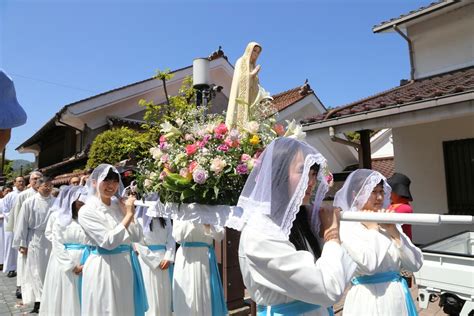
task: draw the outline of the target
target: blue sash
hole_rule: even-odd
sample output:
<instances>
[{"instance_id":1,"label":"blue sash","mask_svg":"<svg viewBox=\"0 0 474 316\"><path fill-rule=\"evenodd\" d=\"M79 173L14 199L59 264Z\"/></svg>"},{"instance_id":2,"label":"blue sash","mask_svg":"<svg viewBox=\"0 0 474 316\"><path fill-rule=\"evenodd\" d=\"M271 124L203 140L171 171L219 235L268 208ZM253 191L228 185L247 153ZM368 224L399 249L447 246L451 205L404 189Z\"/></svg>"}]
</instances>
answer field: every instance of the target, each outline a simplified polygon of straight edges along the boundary
<instances>
[{"instance_id":1,"label":"blue sash","mask_svg":"<svg viewBox=\"0 0 474 316\"><path fill-rule=\"evenodd\" d=\"M257 310L257 316L268 316L266 315L275 316L287 316L298 315L310 312L321 308L321 305L312 304L301 301L294 301L282 304L267 306L258 305ZM333 308L328 306L327 310L330 316L334 316Z\"/></svg>"},{"instance_id":2,"label":"blue sash","mask_svg":"<svg viewBox=\"0 0 474 316\"><path fill-rule=\"evenodd\" d=\"M210 245L204 242L184 242L180 245L183 247L203 247L208 248L210 275L211 300L212 302L212 316L218 316L227 315L228 312L223 292L222 284L215 255L214 248Z\"/></svg>"},{"instance_id":3,"label":"blue sash","mask_svg":"<svg viewBox=\"0 0 474 316\"><path fill-rule=\"evenodd\" d=\"M66 250L84 250L81 257L80 264L81 265L83 266L86 260L90 253L90 246L82 244L72 243L65 243L64 245ZM78 276L78 282L77 287L79 295L79 301L81 304L82 300L82 274L81 272Z\"/></svg>"},{"instance_id":4,"label":"blue sash","mask_svg":"<svg viewBox=\"0 0 474 316\"><path fill-rule=\"evenodd\" d=\"M417 316L418 314L415 305L413 301L406 281L398 272L392 271L385 272L379 273L372 275L366 275L353 278L351 281L353 285L366 284L372 284L390 282L401 282L402 284L403 291L405 295L405 299L407 310L409 316Z\"/></svg>"},{"instance_id":5,"label":"blue sash","mask_svg":"<svg viewBox=\"0 0 474 316\"><path fill-rule=\"evenodd\" d=\"M73 243L65 243L64 245L66 250L83 250L87 248L88 246L83 244Z\"/></svg>"},{"instance_id":6,"label":"blue sash","mask_svg":"<svg viewBox=\"0 0 474 316\"><path fill-rule=\"evenodd\" d=\"M97 255L111 255L123 253L129 253L131 257L131 261L133 278L134 305L135 316L143 316L148 309L148 303L141 270L139 262L136 253L130 245L120 245L112 250L108 250L100 247L96 247L89 251L85 251L81 260L85 261L90 253Z\"/></svg>"}]
</instances>

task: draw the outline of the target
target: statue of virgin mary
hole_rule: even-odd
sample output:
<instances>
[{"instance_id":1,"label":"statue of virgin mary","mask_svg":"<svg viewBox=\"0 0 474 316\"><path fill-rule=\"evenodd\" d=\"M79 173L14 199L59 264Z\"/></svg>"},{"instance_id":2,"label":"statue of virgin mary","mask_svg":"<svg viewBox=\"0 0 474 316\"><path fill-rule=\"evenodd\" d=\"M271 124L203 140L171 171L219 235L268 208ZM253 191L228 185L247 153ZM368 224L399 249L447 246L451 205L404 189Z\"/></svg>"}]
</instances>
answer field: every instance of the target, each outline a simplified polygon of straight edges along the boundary
<instances>
[{"instance_id":1,"label":"statue of virgin mary","mask_svg":"<svg viewBox=\"0 0 474 316\"><path fill-rule=\"evenodd\" d=\"M249 108L259 104L263 99L271 99L270 95L259 85L258 73L261 69L261 65L256 65L256 61L263 48L257 42L250 42L247 46L243 55L236 62L229 99L226 117L226 124L230 129L239 126L244 126L249 120Z\"/></svg>"}]
</instances>

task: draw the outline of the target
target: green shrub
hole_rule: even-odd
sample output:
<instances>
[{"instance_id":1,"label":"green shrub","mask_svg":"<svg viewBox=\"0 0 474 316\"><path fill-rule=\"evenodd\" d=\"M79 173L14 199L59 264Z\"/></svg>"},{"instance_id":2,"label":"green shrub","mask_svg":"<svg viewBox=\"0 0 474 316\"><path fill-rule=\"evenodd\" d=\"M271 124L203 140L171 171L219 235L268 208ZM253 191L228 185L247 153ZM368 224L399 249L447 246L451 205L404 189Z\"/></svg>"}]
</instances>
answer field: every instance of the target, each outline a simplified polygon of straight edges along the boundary
<instances>
[{"instance_id":1,"label":"green shrub","mask_svg":"<svg viewBox=\"0 0 474 316\"><path fill-rule=\"evenodd\" d=\"M102 163L114 164L120 161L127 159L132 155L138 160L146 156L150 146L147 134L124 127L108 130L98 135L94 140L91 147L87 164L87 168L94 168Z\"/></svg>"}]
</instances>

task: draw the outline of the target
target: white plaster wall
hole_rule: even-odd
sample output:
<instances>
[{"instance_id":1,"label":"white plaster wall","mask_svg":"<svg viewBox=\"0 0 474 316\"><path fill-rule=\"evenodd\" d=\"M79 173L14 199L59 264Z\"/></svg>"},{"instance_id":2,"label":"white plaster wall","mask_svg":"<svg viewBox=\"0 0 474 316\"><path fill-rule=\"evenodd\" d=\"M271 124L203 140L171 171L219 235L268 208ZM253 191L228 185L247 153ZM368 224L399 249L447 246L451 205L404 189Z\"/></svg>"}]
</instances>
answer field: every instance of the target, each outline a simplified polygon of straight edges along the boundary
<instances>
[{"instance_id":1,"label":"white plaster wall","mask_svg":"<svg viewBox=\"0 0 474 316\"><path fill-rule=\"evenodd\" d=\"M322 131L312 131L306 132L306 137L305 141L314 147L327 159L329 167L332 172L340 172L350 165L358 163L357 154L353 149L347 146L331 141L328 130ZM278 122L286 125L285 120L294 120L298 122L302 119L325 112L325 109L317 98L311 94L287 108L279 112Z\"/></svg>"},{"instance_id":2,"label":"white plaster wall","mask_svg":"<svg viewBox=\"0 0 474 316\"><path fill-rule=\"evenodd\" d=\"M425 77L449 71L474 65L474 4L471 4L458 9L414 25L407 28L409 38L412 39L414 50L415 78Z\"/></svg>"},{"instance_id":3,"label":"white plaster wall","mask_svg":"<svg viewBox=\"0 0 474 316\"><path fill-rule=\"evenodd\" d=\"M470 138L474 138L474 112L471 116L398 128L393 128L395 171L404 173L412 179L411 192L414 199L412 204L415 213L433 213L444 214L448 212L444 162L442 142ZM443 225L441 226L414 226L413 231L414 242L422 244L448 236L464 230L473 229L467 225Z\"/></svg>"},{"instance_id":4,"label":"white plaster wall","mask_svg":"<svg viewBox=\"0 0 474 316\"><path fill-rule=\"evenodd\" d=\"M393 144L392 133L391 129L383 129L371 138L371 157L372 159L376 158L380 158L393 157L394 153L393 152Z\"/></svg>"}]
</instances>

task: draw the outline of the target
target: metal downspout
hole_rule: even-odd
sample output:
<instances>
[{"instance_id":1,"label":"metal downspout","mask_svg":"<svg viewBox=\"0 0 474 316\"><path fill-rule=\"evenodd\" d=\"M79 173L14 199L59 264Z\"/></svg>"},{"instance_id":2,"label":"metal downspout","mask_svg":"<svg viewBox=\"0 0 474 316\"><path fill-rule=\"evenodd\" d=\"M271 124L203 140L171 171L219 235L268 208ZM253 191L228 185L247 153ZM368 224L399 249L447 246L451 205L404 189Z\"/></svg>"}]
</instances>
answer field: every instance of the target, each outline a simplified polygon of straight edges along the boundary
<instances>
[{"instance_id":1,"label":"metal downspout","mask_svg":"<svg viewBox=\"0 0 474 316\"><path fill-rule=\"evenodd\" d=\"M407 35L400 30L396 24L394 26L393 24L393 29L407 41L409 50L410 66L410 80L413 81L414 81L415 68L414 67L414 53L413 46L412 42Z\"/></svg>"}]
</instances>

